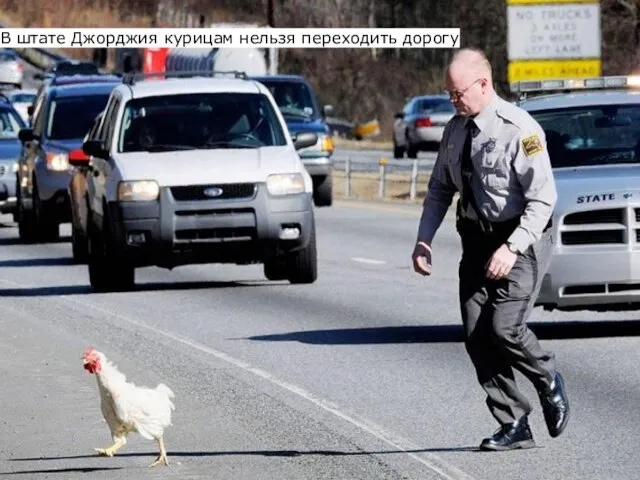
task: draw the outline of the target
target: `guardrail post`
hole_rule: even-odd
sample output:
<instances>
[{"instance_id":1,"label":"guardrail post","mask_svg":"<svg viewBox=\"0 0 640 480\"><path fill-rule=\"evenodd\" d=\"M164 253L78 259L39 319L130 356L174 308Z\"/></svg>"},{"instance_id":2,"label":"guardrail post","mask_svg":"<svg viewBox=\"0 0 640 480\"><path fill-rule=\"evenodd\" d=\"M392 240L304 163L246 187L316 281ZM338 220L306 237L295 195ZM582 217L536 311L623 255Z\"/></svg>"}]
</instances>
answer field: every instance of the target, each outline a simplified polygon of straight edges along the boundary
<instances>
[{"instance_id":1,"label":"guardrail post","mask_svg":"<svg viewBox=\"0 0 640 480\"><path fill-rule=\"evenodd\" d=\"M350 199L351 195L351 158L352 157L348 156L345 163L345 197Z\"/></svg>"},{"instance_id":2,"label":"guardrail post","mask_svg":"<svg viewBox=\"0 0 640 480\"><path fill-rule=\"evenodd\" d=\"M410 194L410 198L412 201L415 200L417 192L418 165L418 161L419 160L415 159L413 161L411 177Z\"/></svg>"},{"instance_id":3,"label":"guardrail post","mask_svg":"<svg viewBox=\"0 0 640 480\"><path fill-rule=\"evenodd\" d=\"M389 161L385 158L380 158L379 163L379 198L383 201L385 197L386 175L386 166Z\"/></svg>"}]
</instances>

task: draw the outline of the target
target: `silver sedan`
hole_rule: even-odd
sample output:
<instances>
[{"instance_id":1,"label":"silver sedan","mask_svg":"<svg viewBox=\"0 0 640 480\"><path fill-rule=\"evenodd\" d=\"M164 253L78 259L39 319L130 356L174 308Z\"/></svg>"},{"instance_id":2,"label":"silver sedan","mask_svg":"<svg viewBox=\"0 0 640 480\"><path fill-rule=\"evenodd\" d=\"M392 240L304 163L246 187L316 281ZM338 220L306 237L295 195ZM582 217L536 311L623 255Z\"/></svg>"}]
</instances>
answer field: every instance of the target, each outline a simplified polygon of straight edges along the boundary
<instances>
[{"instance_id":1,"label":"silver sedan","mask_svg":"<svg viewBox=\"0 0 640 480\"><path fill-rule=\"evenodd\" d=\"M438 94L413 97L396 116L393 135L394 151L394 158L403 158L406 151L408 158L416 158L418 152L438 148L443 134L444 128L448 122L455 114L455 108L451 103L448 95Z\"/></svg>"}]
</instances>

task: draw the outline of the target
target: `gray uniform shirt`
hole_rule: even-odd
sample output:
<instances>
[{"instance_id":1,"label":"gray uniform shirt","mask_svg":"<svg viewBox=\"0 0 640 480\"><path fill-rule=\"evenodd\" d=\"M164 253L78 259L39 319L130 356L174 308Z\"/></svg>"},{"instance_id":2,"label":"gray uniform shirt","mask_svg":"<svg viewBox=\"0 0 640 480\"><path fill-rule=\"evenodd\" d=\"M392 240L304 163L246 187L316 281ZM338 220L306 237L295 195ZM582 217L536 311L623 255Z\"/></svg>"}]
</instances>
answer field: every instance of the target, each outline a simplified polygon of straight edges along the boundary
<instances>
[{"instance_id":1,"label":"gray uniform shirt","mask_svg":"<svg viewBox=\"0 0 640 480\"><path fill-rule=\"evenodd\" d=\"M521 215L520 224L507 241L521 253L538 240L552 215L557 199L557 193L544 132L539 124L524 110L496 96L490 104L473 119L479 131L472 141L471 151L473 174L471 186L478 207L488 220L495 222L509 220ZM418 241L431 242L453 200L454 193L462 191L461 155L466 135L465 125L467 118L457 114L445 127L437 159L431 176L418 231ZM474 217L470 211L465 216Z\"/></svg>"}]
</instances>

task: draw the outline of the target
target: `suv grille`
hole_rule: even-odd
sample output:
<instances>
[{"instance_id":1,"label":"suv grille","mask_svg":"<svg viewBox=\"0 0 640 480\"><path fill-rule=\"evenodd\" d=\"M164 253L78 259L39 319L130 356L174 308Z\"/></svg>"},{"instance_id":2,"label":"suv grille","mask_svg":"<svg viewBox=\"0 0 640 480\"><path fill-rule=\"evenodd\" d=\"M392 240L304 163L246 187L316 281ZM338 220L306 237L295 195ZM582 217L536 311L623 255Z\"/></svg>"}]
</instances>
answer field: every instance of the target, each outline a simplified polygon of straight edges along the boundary
<instances>
[{"instance_id":1,"label":"suv grille","mask_svg":"<svg viewBox=\"0 0 640 480\"><path fill-rule=\"evenodd\" d=\"M577 212L566 216L561 227L561 243L565 245L598 245L625 244L628 240L628 235L626 235L628 227L627 214L624 208L615 208L613 209L606 209ZM635 215L638 216L639 212L636 211Z\"/></svg>"},{"instance_id":2,"label":"suv grille","mask_svg":"<svg viewBox=\"0 0 640 480\"><path fill-rule=\"evenodd\" d=\"M252 198L256 192L256 185L253 183L239 183L235 184L201 185L170 187L171 193L175 200L180 201L196 201L205 200L228 199L243 199ZM221 194L217 196L211 196L204 193L209 189L221 189Z\"/></svg>"},{"instance_id":3,"label":"suv grille","mask_svg":"<svg viewBox=\"0 0 640 480\"><path fill-rule=\"evenodd\" d=\"M624 213L623 209L619 208L618 209L596 210L574 213L567 216L564 221L564 225L582 225L586 224L609 223L624 224Z\"/></svg>"}]
</instances>

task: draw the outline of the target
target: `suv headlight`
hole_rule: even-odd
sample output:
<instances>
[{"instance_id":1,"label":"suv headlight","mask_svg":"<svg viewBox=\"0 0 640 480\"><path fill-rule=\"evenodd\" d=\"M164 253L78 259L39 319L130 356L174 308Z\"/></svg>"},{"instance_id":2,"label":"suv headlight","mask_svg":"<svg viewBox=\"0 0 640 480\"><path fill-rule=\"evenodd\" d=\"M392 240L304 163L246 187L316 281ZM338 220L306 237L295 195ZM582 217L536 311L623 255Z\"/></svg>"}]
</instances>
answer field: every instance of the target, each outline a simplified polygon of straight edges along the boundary
<instances>
[{"instance_id":1,"label":"suv headlight","mask_svg":"<svg viewBox=\"0 0 640 480\"><path fill-rule=\"evenodd\" d=\"M19 168L19 166L18 162L14 162L12 166L12 173L14 173L18 172Z\"/></svg>"},{"instance_id":2,"label":"suv headlight","mask_svg":"<svg viewBox=\"0 0 640 480\"><path fill-rule=\"evenodd\" d=\"M158 183L152 180L142 180L140 181L121 181L118 185L117 197L119 201L152 201L157 199L159 195L159 187Z\"/></svg>"},{"instance_id":3,"label":"suv headlight","mask_svg":"<svg viewBox=\"0 0 640 480\"><path fill-rule=\"evenodd\" d=\"M69 161L68 154L64 153L47 153L46 155L47 169L53 171L65 171L70 167Z\"/></svg>"},{"instance_id":4,"label":"suv headlight","mask_svg":"<svg viewBox=\"0 0 640 480\"><path fill-rule=\"evenodd\" d=\"M286 195L303 193L305 190L305 186L304 177L299 173L293 173L289 174L277 174L269 175L266 182L268 193L271 195Z\"/></svg>"}]
</instances>

